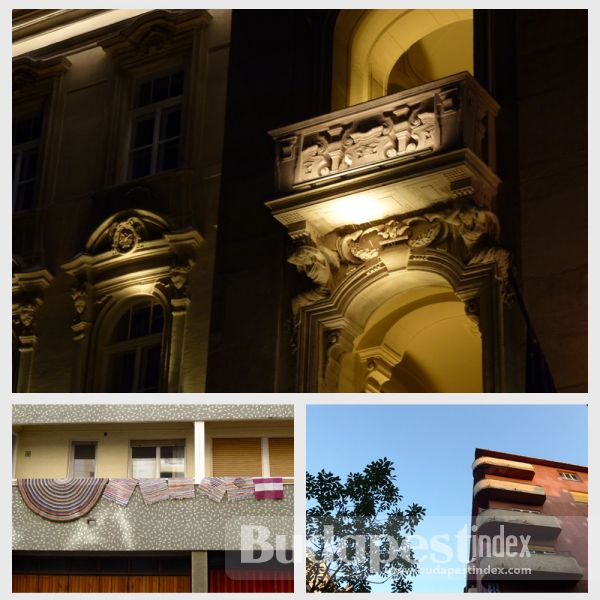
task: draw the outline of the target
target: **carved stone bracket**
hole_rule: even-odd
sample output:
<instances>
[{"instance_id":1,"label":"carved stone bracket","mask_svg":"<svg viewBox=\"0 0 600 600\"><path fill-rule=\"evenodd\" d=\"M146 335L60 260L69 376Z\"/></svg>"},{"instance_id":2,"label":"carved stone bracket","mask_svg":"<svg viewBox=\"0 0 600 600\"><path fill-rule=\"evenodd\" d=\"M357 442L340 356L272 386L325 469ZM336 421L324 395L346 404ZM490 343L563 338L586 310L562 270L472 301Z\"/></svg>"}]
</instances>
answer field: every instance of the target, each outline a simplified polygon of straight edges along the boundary
<instances>
[{"instance_id":1,"label":"carved stone bracket","mask_svg":"<svg viewBox=\"0 0 600 600\"><path fill-rule=\"evenodd\" d=\"M12 310L13 330L18 341L20 351L31 350L37 341L37 321L39 310L43 303L45 290L50 286L53 279L52 275L45 269L32 271L14 272L12 279L13 296L12 303Z\"/></svg>"},{"instance_id":2,"label":"carved stone bracket","mask_svg":"<svg viewBox=\"0 0 600 600\"><path fill-rule=\"evenodd\" d=\"M386 346L382 346L377 348L371 348L365 351L358 353L361 361L366 370L364 386L364 391L368 393L380 393L387 382L391 379L393 368L402 361L402 356L398 354Z\"/></svg>"},{"instance_id":3,"label":"carved stone bracket","mask_svg":"<svg viewBox=\"0 0 600 600\"><path fill-rule=\"evenodd\" d=\"M339 259L336 253L322 245L301 245L296 248L288 258L288 262L296 266L298 271L304 273L315 284L310 290L302 292L292 299L292 310L295 323L298 323L300 308L312 304L329 296L333 286L333 271L338 269L340 265Z\"/></svg>"}]
</instances>

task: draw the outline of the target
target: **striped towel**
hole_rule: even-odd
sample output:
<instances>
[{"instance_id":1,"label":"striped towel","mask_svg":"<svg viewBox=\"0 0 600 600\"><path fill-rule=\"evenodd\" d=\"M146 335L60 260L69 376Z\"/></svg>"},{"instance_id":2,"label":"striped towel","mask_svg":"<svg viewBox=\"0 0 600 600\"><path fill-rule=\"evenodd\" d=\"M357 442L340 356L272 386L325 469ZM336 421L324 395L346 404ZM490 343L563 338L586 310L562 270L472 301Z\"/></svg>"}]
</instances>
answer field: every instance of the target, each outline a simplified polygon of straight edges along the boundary
<instances>
[{"instance_id":1,"label":"striped towel","mask_svg":"<svg viewBox=\"0 0 600 600\"><path fill-rule=\"evenodd\" d=\"M254 483L251 477L240 477L234 479L228 487L227 492L227 496L228 500L233 501L248 499L253 497L255 492Z\"/></svg>"},{"instance_id":2,"label":"striped towel","mask_svg":"<svg viewBox=\"0 0 600 600\"><path fill-rule=\"evenodd\" d=\"M47 519L55 521L70 521L81 517L90 512L100 498L109 479L93 478L73 478L71 479L18 479L17 485L24 502L33 512Z\"/></svg>"},{"instance_id":3,"label":"striped towel","mask_svg":"<svg viewBox=\"0 0 600 600\"><path fill-rule=\"evenodd\" d=\"M198 486L198 491L216 502L220 502L224 497L228 487L228 481L224 478L207 477L202 479L202 480Z\"/></svg>"},{"instance_id":4,"label":"striped towel","mask_svg":"<svg viewBox=\"0 0 600 600\"><path fill-rule=\"evenodd\" d=\"M110 479L108 484L104 490L103 497L116 503L122 506L127 506L135 488L138 483L137 479L120 479Z\"/></svg>"},{"instance_id":5,"label":"striped towel","mask_svg":"<svg viewBox=\"0 0 600 600\"><path fill-rule=\"evenodd\" d=\"M173 499L195 498L194 479L192 478L172 478L168 480L169 497Z\"/></svg>"},{"instance_id":6,"label":"striped towel","mask_svg":"<svg viewBox=\"0 0 600 600\"><path fill-rule=\"evenodd\" d=\"M253 480L255 488L255 494L256 500L270 499L279 500L283 499L283 479L280 477L270 477L268 478L254 478Z\"/></svg>"},{"instance_id":7,"label":"striped towel","mask_svg":"<svg viewBox=\"0 0 600 600\"><path fill-rule=\"evenodd\" d=\"M159 478L157 479L139 479L138 484L139 482L140 491L146 505L150 505L168 499L170 496L167 479L163 478Z\"/></svg>"}]
</instances>

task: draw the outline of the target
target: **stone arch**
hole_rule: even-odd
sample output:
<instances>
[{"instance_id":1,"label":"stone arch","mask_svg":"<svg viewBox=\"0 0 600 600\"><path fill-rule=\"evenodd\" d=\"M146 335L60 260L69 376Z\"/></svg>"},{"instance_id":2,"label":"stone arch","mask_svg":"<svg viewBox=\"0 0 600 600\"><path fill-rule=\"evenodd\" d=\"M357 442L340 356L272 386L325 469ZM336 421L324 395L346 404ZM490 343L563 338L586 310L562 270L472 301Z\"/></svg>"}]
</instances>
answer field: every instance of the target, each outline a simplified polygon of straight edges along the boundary
<instances>
[{"instance_id":1,"label":"stone arch","mask_svg":"<svg viewBox=\"0 0 600 600\"><path fill-rule=\"evenodd\" d=\"M366 10L342 10L337 20L334 35L332 106L334 110L362 102L397 91L462 71L473 72L473 40L472 33L473 9L412 9Z\"/></svg>"},{"instance_id":2,"label":"stone arch","mask_svg":"<svg viewBox=\"0 0 600 600\"><path fill-rule=\"evenodd\" d=\"M379 391L434 392L472 392L491 391L500 387L502 356L498 341L496 264L491 262L467 266L448 253L431 249L410 255L403 265L396 255L406 255L406 250L399 247L375 264L366 264L354 272L335 290L327 301L321 301L303 309L298 332L299 370L298 388L305 391L342 392Z\"/></svg>"}]
</instances>

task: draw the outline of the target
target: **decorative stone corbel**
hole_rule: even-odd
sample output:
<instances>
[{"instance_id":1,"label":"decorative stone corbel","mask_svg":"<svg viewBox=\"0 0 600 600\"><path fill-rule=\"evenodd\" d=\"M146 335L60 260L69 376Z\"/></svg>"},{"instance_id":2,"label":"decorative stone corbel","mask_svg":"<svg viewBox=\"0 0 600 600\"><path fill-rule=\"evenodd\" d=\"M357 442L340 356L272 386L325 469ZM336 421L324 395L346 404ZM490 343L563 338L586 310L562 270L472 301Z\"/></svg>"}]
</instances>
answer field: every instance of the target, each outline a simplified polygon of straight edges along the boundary
<instances>
[{"instance_id":1,"label":"decorative stone corbel","mask_svg":"<svg viewBox=\"0 0 600 600\"><path fill-rule=\"evenodd\" d=\"M367 349L358 353L361 362L366 369L366 375L364 385L364 392L369 393L380 393L385 385L391 378L394 367L401 362L402 356L386 346L379 346L381 347Z\"/></svg>"},{"instance_id":2,"label":"decorative stone corbel","mask_svg":"<svg viewBox=\"0 0 600 600\"><path fill-rule=\"evenodd\" d=\"M339 268L340 264L338 256L335 252L323 246L301 245L287 258L288 262L296 266L298 271L303 273L315 283L313 288L297 295L292 301L292 310L295 324L298 324L300 308L312 304L329 296L333 285L333 271Z\"/></svg>"},{"instance_id":3,"label":"decorative stone corbel","mask_svg":"<svg viewBox=\"0 0 600 600\"><path fill-rule=\"evenodd\" d=\"M71 327L74 335L73 340L78 341L85 337L93 321L93 311L92 286L86 281L80 281L72 290L71 297L73 302L74 312L73 321Z\"/></svg>"}]
</instances>

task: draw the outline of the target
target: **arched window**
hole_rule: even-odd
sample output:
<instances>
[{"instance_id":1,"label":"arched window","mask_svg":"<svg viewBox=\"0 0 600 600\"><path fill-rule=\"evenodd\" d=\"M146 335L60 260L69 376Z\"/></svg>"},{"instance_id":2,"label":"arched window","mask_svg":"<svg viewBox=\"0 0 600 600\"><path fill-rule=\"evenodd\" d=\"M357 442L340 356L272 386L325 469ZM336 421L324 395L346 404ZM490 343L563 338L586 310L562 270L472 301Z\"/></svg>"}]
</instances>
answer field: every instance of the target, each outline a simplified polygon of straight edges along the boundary
<instances>
[{"instance_id":1,"label":"arched window","mask_svg":"<svg viewBox=\"0 0 600 600\"><path fill-rule=\"evenodd\" d=\"M107 369L106 384L108 392L143 392L147 393L160 391L162 376L163 334L164 328L164 309L155 299L147 299L129 306L116 322L105 351Z\"/></svg>"}]
</instances>

